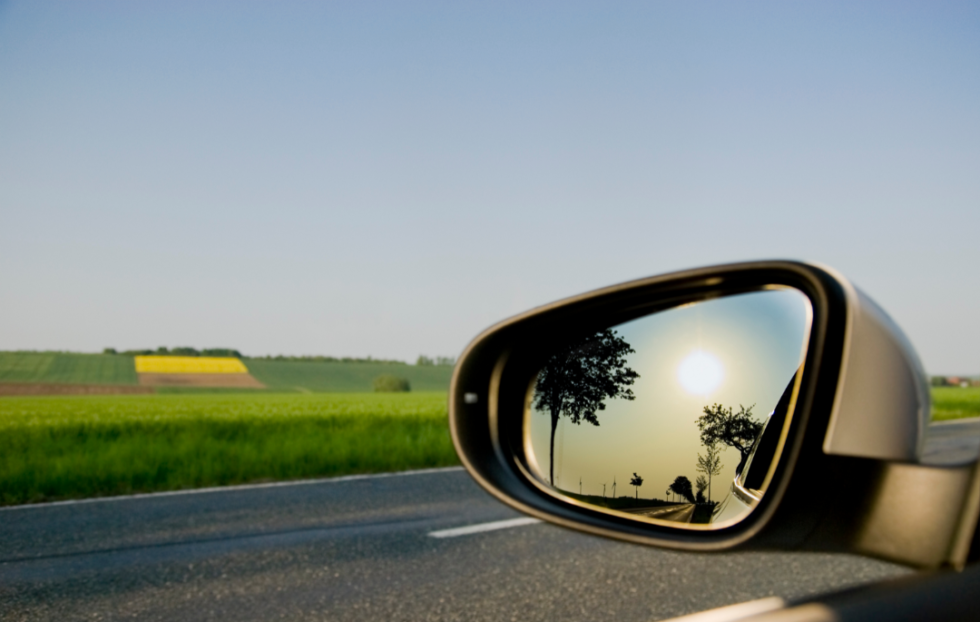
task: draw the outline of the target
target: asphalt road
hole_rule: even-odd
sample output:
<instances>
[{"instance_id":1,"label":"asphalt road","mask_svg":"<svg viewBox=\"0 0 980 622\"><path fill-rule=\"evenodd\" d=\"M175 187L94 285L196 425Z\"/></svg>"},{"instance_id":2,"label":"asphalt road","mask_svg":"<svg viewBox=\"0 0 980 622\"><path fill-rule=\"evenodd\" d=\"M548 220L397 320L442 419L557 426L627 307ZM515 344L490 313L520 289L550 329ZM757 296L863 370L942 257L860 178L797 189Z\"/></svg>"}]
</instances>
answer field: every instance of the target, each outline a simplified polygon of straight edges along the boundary
<instances>
[{"instance_id":1,"label":"asphalt road","mask_svg":"<svg viewBox=\"0 0 980 622\"><path fill-rule=\"evenodd\" d=\"M686 503L663 507L665 506L627 510L629 513L666 520L677 522L688 523L691 521L696 506L693 504Z\"/></svg>"},{"instance_id":2,"label":"asphalt road","mask_svg":"<svg viewBox=\"0 0 980 622\"><path fill-rule=\"evenodd\" d=\"M474 620L640 621L660 619L726 604L773 595L796 597L905 572L894 565L847 556L784 554L684 554L619 543L527 521L505 529L458 534L458 528L520 517L480 490L460 469L409 475L326 481L317 483L215 491L0 510L0 617L5 620Z\"/></svg>"},{"instance_id":3,"label":"asphalt road","mask_svg":"<svg viewBox=\"0 0 980 622\"><path fill-rule=\"evenodd\" d=\"M962 419L935 423L931 424L926 430L925 440L922 454L924 463L935 465L949 465L966 464L975 460L980 456L980 419Z\"/></svg>"}]
</instances>

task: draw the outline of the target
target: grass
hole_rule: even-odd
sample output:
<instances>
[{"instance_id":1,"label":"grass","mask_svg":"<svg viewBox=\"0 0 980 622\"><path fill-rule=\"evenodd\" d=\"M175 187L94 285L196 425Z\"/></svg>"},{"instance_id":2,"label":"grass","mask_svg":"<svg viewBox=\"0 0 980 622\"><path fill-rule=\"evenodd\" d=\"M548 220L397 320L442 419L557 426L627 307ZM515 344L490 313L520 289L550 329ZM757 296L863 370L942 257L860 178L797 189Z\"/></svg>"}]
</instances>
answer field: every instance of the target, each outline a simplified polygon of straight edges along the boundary
<instances>
[{"instance_id":1,"label":"grass","mask_svg":"<svg viewBox=\"0 0 980 622\"><path fill-rule=\"evenodd\" d=\"M136 385L138 381L133 359L129 357L94 354L0 352L0 382L87 384L103 384Z\"/></svg>"},{"instance_id":2,"label":"grass","mask_svg":"<svg viewBox=\"0 0 980 622\"><path fill-rule=\"evenodd\" d=\"M0 400L0 505L291 479L454 465L458 463L448 435L445 393L373 394L258 394L37 397L14 397Z\"/></svg>"},{"instance_id":3,"label":"grass","mask_svg":"<svg viewBox=\"0 0 980 622\"><path fill-rule=\"evenodd\" d=\"M949 420L974 417L980 417L980 387L933 387L931 390L933 403L932 418L935 421Z\"/></svg>"}]
</instances>

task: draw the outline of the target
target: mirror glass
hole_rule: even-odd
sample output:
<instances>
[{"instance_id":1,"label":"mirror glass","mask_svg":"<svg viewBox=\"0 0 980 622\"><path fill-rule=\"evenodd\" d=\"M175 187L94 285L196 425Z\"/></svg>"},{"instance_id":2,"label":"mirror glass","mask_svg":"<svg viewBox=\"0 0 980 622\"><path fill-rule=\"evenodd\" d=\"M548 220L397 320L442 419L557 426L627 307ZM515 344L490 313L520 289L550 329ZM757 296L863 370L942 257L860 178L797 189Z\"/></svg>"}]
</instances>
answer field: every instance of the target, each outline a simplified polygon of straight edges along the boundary
<instances>
[{"instance_id":1,"label":"mirror glass","mask_svg":"<svg viewBox=\"0 0 980 622\"><path fill-rule=\"evenodd\" d=\"M702 301L647 315L569 343L551 355L529 390L524 425L525 449L532 476L549 492L598 510L693 529L713 529L744 519L763 495L771 477L770 468L781 451L797 379L804 358L812 320L809 298L795 289L775 286L758 291Z\"/></svg>"}]
</instances>

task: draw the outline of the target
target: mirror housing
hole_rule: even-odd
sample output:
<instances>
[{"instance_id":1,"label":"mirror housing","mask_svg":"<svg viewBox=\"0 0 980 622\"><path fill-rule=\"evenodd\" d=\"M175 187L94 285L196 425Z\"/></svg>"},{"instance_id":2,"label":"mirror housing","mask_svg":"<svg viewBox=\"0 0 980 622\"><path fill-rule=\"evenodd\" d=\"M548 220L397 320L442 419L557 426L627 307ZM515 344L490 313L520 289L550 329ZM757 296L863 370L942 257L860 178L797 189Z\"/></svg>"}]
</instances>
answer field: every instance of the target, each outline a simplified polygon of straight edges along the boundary
<instances>
[{"instance_id":1,"label":"mirror housing","mask_svg":"<svg viewBox=\"0 0 980 622\"><path fill-rule=\"evenodd\" d=\"M908 340L886 313L833 269L791 261L764 261L700 268L620 284L540 307L495 325L477 337L465 350L455 369L450 392L449 413L452 438L463 465L483 488L510 506L553 523L597 535L675 549L704 551L762 549L858 552L919 566L962 565L967 558L980 504L980 485L974 464L943 468L919 466L930 412L929 392L925 374ZM708 531L691 531L668 525L645 523L606 513L547 494L532 482L524 453L522 430L528 389L548 353L573 336L589 334L651 313L701 301L774 287L791 287L810 298L812 321L792 418L766 494L743 521ZM905 493L921 495L911 504Z\"/></svg>"},{"instance_id":2,"label":"mirror housing","mask_svg":"<svg viewBox=\"0 0 980 622\"><path fill-rule=\"evenodd\" d=\"M847 314L840 375L833 409L824 444L825 453L897 461L918 462L922 454L926 431L931 415L931 400L927 377L911 344L901 330L879 306L840 275L834 275L845 293Z\"/></svg>"}]
</instances>

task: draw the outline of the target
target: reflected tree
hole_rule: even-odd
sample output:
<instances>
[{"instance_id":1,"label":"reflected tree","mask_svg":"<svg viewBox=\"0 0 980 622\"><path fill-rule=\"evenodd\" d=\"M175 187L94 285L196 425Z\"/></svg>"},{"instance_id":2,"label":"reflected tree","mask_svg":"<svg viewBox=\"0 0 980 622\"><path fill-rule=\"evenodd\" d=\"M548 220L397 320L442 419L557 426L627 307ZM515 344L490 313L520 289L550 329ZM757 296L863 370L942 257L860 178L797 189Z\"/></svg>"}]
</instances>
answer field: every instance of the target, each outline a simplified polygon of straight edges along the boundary
<instances>
[{"instance_id":1,"label":"reflected tree","mask_svg":"<svg viewBox=\"0 0 980 622\"><path fill-rule=\"evenodd\" d=\"M687 500L691 503L695 502L692 485L689 479L685 476L678 476L670 486L671 491Z\"/></svg>"},{"instance_id":2,"label":"reflected tree","mask_svg":"<svg viewBox=\"0 0 980 622\"><path fill-rule=\"evenodd\" d=\"M697 503L705 503L706 500L704 494L705 489L708 487L708 481L704 475L700 475L696 478L695 485L695 491L696 489L695 499Z\"/></svg>"},{"instance_id":3,"label":"reflected tree","mask_svg":"<svg viewBox=\"0 0 980 622\"><path fill-rule=\"evenodd\" d=\"M711 502L711 481L713 476L719 475L723 466L721 462L720 452L717 444L711 444L706 447L706 454L703 456L699 453L697 463L696 470L707 477L706 485L708 490L708 501ZM698 481L699 483L705 476L699 476Z\"/></svg>"},{"instance_id":4,"label":"reflected tree","mask_svg":"<svg viewBox=\"0 0 980 622\"><path fill-rule=\"evenodd\" d=\"M630 485L634 486L636 493L634 498L638 499L638 487L642 486L644 479L640 476L634 472L632 477L630 481Z\"/></svg>"},{"instance_id":5,"label":"reflected tree","mask_svg":"<svg viewBox=\"0 0 980 622\"><path fill-rule=\"evenodd\" d=\"M632 400L636 397L629 388L640 375L626 365L626 355L635 352L630 345L613 330L605 329L587 337L570 343L549 358L545 366L539 374L535 390L534 407L551 415L549 482L554 486L554 448L555 434L560 417L567 416L573 424L579 424L584 420L595 426L599 425L597 412L605 409L604 400L618 398Z\"/></svg>"},{"instance_id":6,"label":"reflected tree","mask_svg":"<svg viewBox=\"0 0 980 622\"><path fill-rule=\"evenodd\" d=\"M742 405L736 414L731 407L727 408L717 403L711 406L705 406L702 414L696 422L700 430L702 443L707 447L718 443L737 449L740 454L740 461L736 469L736 475L741 472L751 452L753 445L763 428L763 423L756 421L752 418L752 409L755 405L746 408Z\"/></svg>"}]
</instances>

